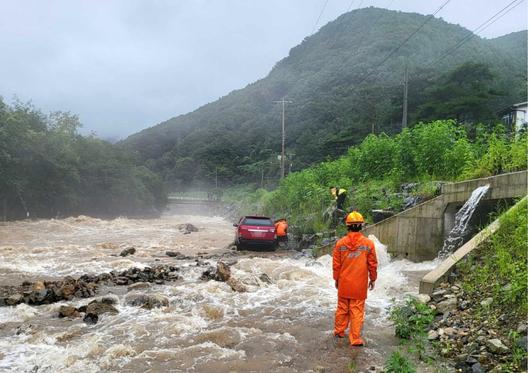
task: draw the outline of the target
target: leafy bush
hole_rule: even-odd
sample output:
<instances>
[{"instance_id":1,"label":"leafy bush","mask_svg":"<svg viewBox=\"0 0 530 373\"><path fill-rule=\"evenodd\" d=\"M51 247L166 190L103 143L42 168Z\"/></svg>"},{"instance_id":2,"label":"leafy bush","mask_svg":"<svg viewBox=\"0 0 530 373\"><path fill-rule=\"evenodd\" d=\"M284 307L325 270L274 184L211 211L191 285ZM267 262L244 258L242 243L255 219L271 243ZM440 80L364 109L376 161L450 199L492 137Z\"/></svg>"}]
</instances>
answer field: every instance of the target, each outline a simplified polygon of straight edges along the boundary
<instances>
[{"instance_id":1,"label":"leafy bush","mask_svg":"<svg viewBox=\"0 0 530 373\"><path fill-rule=\"evenodd\" d=\"M434 319L435 314L433 310L426 305L413 298L408 297L404 304L396 306L391 310L390 317L394 324L396 337L397 336L402 339L411 339L416 336L426 335L426 329Z\"/></svg>"},{"instance_id":2,"label":"leafy bush","mask_svg":"<svg viewBox=\"0 0 530 373\"><path fill-rule=\"evenodd\" d=\"M388 359L385 364L384 373L415 373L416 370L411 362L403 355L398 352L400 351L394 351Z\"/></svg>"}]
</instances>

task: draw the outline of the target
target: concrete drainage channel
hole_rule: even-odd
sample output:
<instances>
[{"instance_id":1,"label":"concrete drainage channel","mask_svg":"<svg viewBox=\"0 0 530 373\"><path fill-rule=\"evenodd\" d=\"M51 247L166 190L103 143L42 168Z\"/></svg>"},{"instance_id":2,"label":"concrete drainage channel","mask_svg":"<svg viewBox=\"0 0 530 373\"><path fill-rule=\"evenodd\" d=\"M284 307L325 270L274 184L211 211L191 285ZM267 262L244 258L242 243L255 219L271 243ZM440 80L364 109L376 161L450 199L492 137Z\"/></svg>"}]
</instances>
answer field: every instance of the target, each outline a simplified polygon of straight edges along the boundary
<instances>
[{"instance_id":1,"label":"concrete drainage channel","mask_svg":"<svg viewBox=\"0 0 530 373\"><path fill-rule=\"evenodd\" d=\"M454 268L457 263L476 248L498 230L500 226L500 221L497 219L487 227L481 231L456 251L447 258L436 268L424 276L420 282L419 294L424 294L431 295L438 284L444 281ZM526 197L513 206L510 210L515 208L524 201L528 197Z\"/></svg>"}]
</instances>

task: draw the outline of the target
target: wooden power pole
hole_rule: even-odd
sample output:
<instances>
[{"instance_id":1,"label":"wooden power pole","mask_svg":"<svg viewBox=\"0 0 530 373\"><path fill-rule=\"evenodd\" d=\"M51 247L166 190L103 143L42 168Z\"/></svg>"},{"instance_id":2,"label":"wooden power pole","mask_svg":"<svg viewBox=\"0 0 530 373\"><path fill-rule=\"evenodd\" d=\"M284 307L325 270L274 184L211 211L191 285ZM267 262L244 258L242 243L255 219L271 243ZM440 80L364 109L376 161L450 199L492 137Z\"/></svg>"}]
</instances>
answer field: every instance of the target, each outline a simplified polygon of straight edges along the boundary
<instances>
[{"instance_id":1,"label":"wooden power pole","mask_svg":"<svg viewBox=\"0 0 530 373\"><path fill-rule=\"evenodd\" d=\"M403 91L403 108L402 125L402 129L407 128L408 124L407 122L408 118L408 68L406 65L403 83L404 88Z\"/></svg>"},{"instance_id":2,"label":"wooden power pole","mask_svg":"<svg viewBox=\"0 0 530 373\"><path fill-rule=\"evenodd\" d=\"M281 174L280 178L282 179L285 175L285 104L288 103L292 103L293 101L286 100L283 97L281 101L273 101L276 103L281 103L282 105L282 139L281 160Z\"/></svg>"}]
</instances>

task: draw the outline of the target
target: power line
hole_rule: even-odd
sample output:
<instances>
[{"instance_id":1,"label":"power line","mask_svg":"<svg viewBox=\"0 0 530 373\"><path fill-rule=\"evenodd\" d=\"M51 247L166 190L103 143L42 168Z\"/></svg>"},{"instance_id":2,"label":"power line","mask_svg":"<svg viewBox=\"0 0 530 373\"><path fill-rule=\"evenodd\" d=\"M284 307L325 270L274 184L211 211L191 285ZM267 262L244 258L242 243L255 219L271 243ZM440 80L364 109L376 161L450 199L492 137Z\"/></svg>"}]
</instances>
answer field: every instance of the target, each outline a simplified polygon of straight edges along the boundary
<instances>
[{"instance_id":1,"label":"power line","mask_svg":"<svg viewBox=\"0 0 530 373\"><path fill-rule=\"evenodd\" d=\"M468 33L463 39L458 42L454 46L447 49L443 52L441 57L431 62L427 67L429 67L441 61L445 58L453 53L468 41L474 36L485 29L490 26L526 0L513 0L507 5L496 13L491 17L476 28ZM518 3L512 7L508 8L514 4L514 3Z\"/></svg>"},{"instance_id":2,"label":"power line","mask_svg":"<svg viewBox=\"0 0 530 373\"><path fill-rule=\"evenodd\" d=\"M432 14L415 30L404 40L385 57L380 63L363 77L357 84L358 86L368 79L368 77L387 61L404 45L416 34L438 13L452 0L447 0Z\"/></svg>"},{"instance_id":3,"label":"power line","mask_svg":"<svg viewBox=\"0 0 530 373\"><path fill-rule=\"evenodd\" d=\"M318 17L316 21L312 31L311 34L312 35L315 31L317 27L321 17L322 16L327 5L329 1L330 0L326 0Z\"/></svg>"}]
</instances>

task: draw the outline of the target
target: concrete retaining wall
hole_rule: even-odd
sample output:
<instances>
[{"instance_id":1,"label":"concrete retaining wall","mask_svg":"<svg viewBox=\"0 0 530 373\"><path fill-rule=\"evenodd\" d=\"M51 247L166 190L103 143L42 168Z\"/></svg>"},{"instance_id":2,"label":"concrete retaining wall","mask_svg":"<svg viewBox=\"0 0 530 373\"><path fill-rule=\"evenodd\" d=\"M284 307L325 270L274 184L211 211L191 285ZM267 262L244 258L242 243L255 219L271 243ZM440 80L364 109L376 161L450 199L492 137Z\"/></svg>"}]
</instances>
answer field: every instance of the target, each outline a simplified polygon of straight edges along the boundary
<instances>
[{"instance_id":1,"label":"concrete retaining wall","mask_svg":"<svg viewBox=\"0 0 530 373\"><path fill-rule=\"evenodd\" d=\"M368 226L362 231L367 235L373 234L383 243L388 246L388 251L395 255L417 261L429 260L436 256L436 254L443 243L443 208L444 210L443 195L433 199L376 224Z\"/></svg>"},{"instance_id":2,"label":"concrete retaining wall","mask_svg":"<svg viewBox=\"0 0 530 373\"><path fill-rule=\"evenodd\" d=\"M500 225L499 219L497 219L485 229L480 232L467 242L454 253L446 259L436 268L424 276L420 283L419 293L431 295L438 284L446 279L448 275L456 264L469 253L481 244L499 229ZM511 208L512 209L524 201L524 199Z\"/></svg>"},{"instance_id":3,"label":"concrete retaining wall","mask_svg":"<svg viewBox=\"0 0 530 373\"><path fill-rule=\"evenodd\" d=\"M463 204L477 187L489 184L490 189L484 198L488 200L495 200L510 199L525 196L527 192L527 170L484 178L455 183L450 183L443 186L441 195L415 207L400 213L373 225L367 226L363 231L366 235L373 234L383 243L388 246L388 251L395 255L417 261L430 260L436 257L443 244L445 227L449 222L444 222L444 214L448 205L458 203Z\"/></svg>"}]
</instances>

